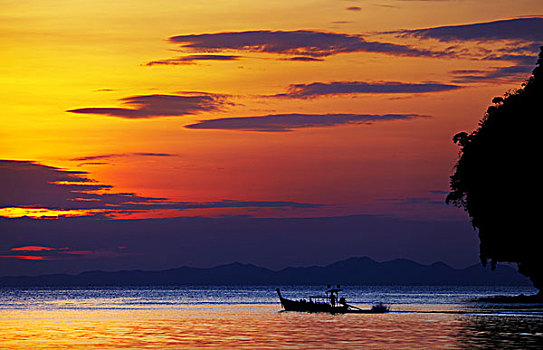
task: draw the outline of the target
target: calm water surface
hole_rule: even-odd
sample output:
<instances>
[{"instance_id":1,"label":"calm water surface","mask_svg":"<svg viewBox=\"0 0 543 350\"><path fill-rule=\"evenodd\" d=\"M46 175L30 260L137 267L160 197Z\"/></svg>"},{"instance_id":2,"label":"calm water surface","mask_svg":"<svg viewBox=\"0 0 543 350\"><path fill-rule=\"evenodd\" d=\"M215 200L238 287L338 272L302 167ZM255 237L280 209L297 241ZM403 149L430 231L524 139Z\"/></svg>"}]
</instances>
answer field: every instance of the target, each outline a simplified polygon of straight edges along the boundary
<instances>
[{"instance_id":1,"label":"calm water surface","mask_svg":"<svg viewBox=\"0 0 543 350\"><path fill-rule=\"evenodd\" d=\"M529 288L439 287L347 287L344 295L351 304L366 308L379 301L389 304L393 312L386 314L355 314L339 315L281 312L274 287L238 287L209 286L205 287L153 288L8 288L0 289L0 349L57 349L61 348L92 349L128 348L147 349L173 348L178 349L203 348L252 349L278 348L295 349L398 349L431 348L463 349L484 348L516 349L543 348L543 305L506 305L475 303L466 301L471 298L492 295L534 294L535 290ZM284 297L298 298L322 293L319 287L283 286Z\"/></svg>"}]
</instances>

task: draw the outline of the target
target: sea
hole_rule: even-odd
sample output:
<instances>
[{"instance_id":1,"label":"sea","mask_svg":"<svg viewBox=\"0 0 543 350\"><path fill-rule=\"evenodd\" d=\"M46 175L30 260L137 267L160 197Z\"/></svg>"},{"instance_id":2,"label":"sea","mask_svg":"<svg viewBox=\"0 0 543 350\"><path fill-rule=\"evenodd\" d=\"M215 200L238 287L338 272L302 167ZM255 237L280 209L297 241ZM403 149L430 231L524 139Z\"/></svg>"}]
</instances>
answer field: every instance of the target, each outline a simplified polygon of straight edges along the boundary
<instances>
[{"instance_id":1,"label":"sea","mask_svg":"<svg viewBox=\"0 0 543 350\"><path fill-rule=\"evenodd\" d=\"M390 286L344 286L343 295L349 304L368 309L379 301L390 306L391 312L384 314L338 314L291 312L282 312L275 288L280 287L284 297L295 299L324 293L322 286L199 286L157 287L19 288L0 288L0 349L533 349L543 349L543 305L476 303L473 298L497 295L535 294L536 290L525 287Z\"/></svg>"}]
</instances>

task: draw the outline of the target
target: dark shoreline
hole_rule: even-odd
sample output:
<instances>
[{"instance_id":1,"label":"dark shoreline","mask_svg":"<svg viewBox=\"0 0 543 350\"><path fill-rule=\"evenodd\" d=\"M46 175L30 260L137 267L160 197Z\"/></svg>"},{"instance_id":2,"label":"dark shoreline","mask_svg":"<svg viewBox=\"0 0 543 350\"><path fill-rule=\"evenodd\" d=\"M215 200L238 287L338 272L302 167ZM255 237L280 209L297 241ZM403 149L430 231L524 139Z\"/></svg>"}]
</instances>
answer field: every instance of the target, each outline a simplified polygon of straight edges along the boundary
<instances>
[{"instance_id":1,"label":"dark shoreline","mask_svg":"<svg viewBox=\"0 0 543 350\"><path fill-rule=\"evenodd\" d=\"M527 295L522 294L515 296L505 296L501 295L488 297L484 297L472 299L470 301L474 302L497 303L501 303L505 304L509 303L514 304L514 303L537 304L543 304L543 295L539 294L531 295Z\"/></svg>"}]
</instances>

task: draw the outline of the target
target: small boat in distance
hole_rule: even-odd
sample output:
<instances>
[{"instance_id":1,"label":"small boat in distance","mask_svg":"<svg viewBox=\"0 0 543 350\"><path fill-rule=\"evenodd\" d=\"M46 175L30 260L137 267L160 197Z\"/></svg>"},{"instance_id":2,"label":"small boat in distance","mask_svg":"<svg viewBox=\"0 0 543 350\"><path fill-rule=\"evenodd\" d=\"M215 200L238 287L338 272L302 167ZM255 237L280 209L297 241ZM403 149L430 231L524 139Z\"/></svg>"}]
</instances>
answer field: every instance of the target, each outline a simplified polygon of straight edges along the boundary
<instances>
[{"instance_id":1,"label":"small boat in distance","mask_svg":"<svg viewBox=\"0 0 543 350\"><path fill-rule=\"evenodd\" d=\"M279 288L276 289L282 306L285 311L314 312L343 313L385 313L391 311L388 307L382 303L375 304L371 309L367 309L365 310L352 305L348 305L344 297L339 298L339 292L342 290L338 284L336 288L330 288L329 285L324 295L316 296L311 296L297 300L291 300L283 297Z\"/></svg>"}]
</instances>

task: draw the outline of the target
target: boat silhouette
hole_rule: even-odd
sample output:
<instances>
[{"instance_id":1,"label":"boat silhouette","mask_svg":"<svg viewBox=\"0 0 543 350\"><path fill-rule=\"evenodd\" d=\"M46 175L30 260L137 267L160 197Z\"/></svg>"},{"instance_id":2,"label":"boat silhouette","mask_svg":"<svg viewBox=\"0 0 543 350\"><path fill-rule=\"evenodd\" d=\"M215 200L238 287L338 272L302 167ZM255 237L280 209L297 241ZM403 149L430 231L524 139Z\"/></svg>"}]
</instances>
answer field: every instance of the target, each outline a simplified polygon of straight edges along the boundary
<instances>
[{"instance_id":1,"label":"boat silhouette","mask_svg":"<svg viewBox=\"0 0 543 350\"><path fill-rule=\"evenodd\" d=\"M276 289L278 295L283 309L286 311L311 312L343 313L385 313L390 311L388 307L382 303L374 304L371 309L362 309L347 303L344 297L339 297L339 292L342 290L338 284L336 288L329 288L325 291L325 295L315 296L311 296L297 300L293 300L285 298L282 295L279 288Z\"/></svg>"}]
</instances>

